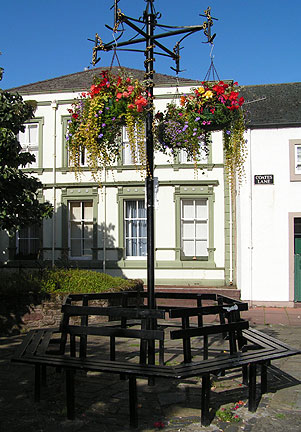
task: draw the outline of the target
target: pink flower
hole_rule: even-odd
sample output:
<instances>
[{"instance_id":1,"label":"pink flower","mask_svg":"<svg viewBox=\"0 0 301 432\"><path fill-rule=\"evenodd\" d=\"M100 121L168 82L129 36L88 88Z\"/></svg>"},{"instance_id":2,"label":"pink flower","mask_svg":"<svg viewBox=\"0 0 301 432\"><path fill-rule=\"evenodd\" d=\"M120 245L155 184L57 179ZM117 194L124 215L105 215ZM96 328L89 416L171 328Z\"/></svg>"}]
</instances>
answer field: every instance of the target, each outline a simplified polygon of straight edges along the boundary
<instances>
[{"instance_id":1,"label":"pink flower","mask_svg":"<svg viewBox=\"0 0 301 432\"><path fill-rule=\"evenodd\" d=\"M123 95L123 94L119 92L120 93L117 93L116 97L117 99L115 100L121 99Z\"/></svg>"},{"instance_id":2,"label":"pink flower","mask_svg":"<svg viewBox=\"0 0 301 432\"><path fill-rule=\"evenodd\" d=\"M165 427L165 424L163 422L159 421L157 422L155 422L154 425L155 428L161 429Z\"/></svg>"}]
</instances>

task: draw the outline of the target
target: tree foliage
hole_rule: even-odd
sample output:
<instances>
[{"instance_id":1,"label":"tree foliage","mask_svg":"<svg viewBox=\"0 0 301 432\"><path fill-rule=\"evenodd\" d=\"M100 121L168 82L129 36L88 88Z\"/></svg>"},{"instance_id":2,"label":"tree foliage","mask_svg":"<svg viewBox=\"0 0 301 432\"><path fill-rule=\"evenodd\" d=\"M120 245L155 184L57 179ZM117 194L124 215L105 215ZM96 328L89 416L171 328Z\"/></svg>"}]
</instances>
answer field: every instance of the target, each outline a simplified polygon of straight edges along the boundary
<instances>
[{"instance_id":1,"label":"tree foliage","mask_svg":"<svg viewBox=\"0 0 301 432\"><path fill-rule=\"evenodd\" d=\"M35 107L33 102L25 102L19 94L14 94L0 89L0 229L5 229L11 232L20 228L40 222L43 218L52 216L52 206L49 202L40 203L38 199L38 191L42 188L42 184L38 179L23 172L21 168L34 161L35 157L31 154L27 152L21 152L21 146L18 140L18 132L24 132L24 123L34 116Z\"/></svg>"}]
</instances>

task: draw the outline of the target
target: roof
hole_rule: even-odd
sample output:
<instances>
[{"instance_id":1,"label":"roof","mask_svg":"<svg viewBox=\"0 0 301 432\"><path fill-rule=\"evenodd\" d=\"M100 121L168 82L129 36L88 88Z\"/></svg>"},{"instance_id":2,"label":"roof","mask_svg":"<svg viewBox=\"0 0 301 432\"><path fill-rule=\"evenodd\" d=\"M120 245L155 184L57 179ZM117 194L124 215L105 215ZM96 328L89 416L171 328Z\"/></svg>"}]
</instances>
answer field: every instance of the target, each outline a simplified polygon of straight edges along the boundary
<instances>
[{"instance_id":1,"label":"roof","mask_svg":"<svg viewBox=\"0 0 301 432\"><path fill-rule=\"evenodd\" d=\"M294 83L269 84L249 86L245 86L241 89L241 93L245 100L244 108L246 113L246 117L250 127L276 127L301 126L301 82Z\"/></svg>"},{"instance_id":2,"label":"roof","mask_svg":"<svg viewBox=\"0 0 301 432\"><path fill-rule=\"evenodd\" d=\"M49 93L57 92L78 91L85 91L89 89L93 82L93 78L101 73L101 71L109 69L108 67L97 67L99 68L88 69L84 71L58 77L9 89L10 92L17 92L23 95L26 94ZM196 81L190 79L182 78L156 73L154 73L154 81L155 85L160 86L169 85L169 86L178 84L185 85L186 82L190 86ZM145 72L141 70L126 68L122 68L128 74L134 78L143 81ZM115 66L111 68L113 73L117 75L120 71L120 66Z\"/></svg>"},{"instance_id":3,"label":"roof","mask_svg":"<svg viewBox=\"0 0 301 432\"><path fill-rule=\"evenodd\" d=\"M278 127L301 126L301 82L295 83L270 84L242 86L241 90L241 94L245 99L245 108L247 121L249 127ZM10 89L8 91L18 92L22 95L74 91L83 91L88 89L92 85L94 75L99 75L102 70L109 69L106 67L99 67L47 80L21 86ZM196 85L199 81L156 73L154 75L154 82L156 86L167 86L186 85L191 86ZM144 71L130 68L123 68L127 73L137 79L144 80ZM120 68L116 66L112 67L113 73L118 74Z\"/></svg>"}]
</instances>

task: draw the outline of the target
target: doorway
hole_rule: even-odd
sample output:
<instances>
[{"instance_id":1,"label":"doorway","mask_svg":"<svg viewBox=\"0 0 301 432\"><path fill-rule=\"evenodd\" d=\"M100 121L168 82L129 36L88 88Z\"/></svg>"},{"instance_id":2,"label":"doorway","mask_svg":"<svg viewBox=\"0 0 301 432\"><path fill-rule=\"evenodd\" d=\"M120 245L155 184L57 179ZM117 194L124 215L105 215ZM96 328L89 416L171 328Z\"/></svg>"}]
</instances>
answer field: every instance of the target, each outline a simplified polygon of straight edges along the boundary
<instances>
[{"instance_id":1,"label":"doorway","mask_svg":"<svg viewBox=\"0 0 301 432\"><path fill-rule=\"evenodd\" d=\"M299 217L295 217L294 220L294 301L296 302L300 302L301 300L301 218Z\"/></svg>"}]
</instances>

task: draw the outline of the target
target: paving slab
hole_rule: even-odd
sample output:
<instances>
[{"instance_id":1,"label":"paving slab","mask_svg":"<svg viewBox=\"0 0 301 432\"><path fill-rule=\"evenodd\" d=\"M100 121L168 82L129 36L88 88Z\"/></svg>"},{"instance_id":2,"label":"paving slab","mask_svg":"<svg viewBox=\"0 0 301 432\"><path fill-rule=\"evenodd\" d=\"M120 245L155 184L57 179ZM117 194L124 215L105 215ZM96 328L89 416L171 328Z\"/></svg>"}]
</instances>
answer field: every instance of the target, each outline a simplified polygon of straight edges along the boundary
<instances>
[{"instance_id":1,"label":"paving slab","mask_svg":"<svg viewBox=\"0 0 301 432\"><path fill-rule=\"evenodd\" d=\"M269 392L263 396L255 413L250 413L247 408L247 388L241 385L241 371L234 371L225 377L218 377L212 380L212 397L211 406L214 417L209 427L203 427L200 422L200 413L201 381L197 377L182 381L168 380L157 380L155 386L149 387L146 380L138 379L139 427L138 432L153 432L159 430L159 423L166 432L193 432L200 431L215 432L219 431L236 432L241 431L264 432L269 431L277 432L301 430L301 355L274 361L268 372ZM33 402L33 393L34 371L32 366L12 364L10 359L16 347L24 336L19 335L0 339L0 432L96 432L123 432L134 431L128 427L128 382L120 380L117 376L108 374L78 373L76 377L76 418L73 422L66 419L64 388L64 376L51 369L48 375L48 386L42 390L41 402L37 404ZM262 324L254 327L300 349L301 345L301 326ZM238 423L220 421L216 414L217 410L231 408L233 414L238 416ZM240 400L242 405L234 409Z\"/></svg>"}]
</instances>

